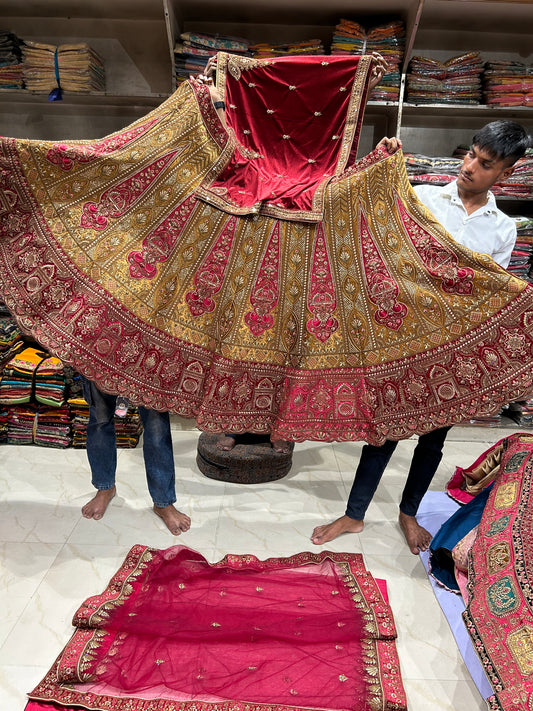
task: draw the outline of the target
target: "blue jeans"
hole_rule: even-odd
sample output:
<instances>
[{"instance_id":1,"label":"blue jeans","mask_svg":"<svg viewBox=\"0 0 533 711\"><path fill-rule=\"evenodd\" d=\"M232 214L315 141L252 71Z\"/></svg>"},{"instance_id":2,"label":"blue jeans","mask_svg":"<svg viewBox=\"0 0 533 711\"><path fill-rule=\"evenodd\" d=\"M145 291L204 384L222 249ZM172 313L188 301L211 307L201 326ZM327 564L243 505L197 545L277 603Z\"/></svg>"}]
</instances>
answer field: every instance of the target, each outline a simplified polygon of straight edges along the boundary
<instances>
[{"instance_id":1,"label":"blue jeans","mask_svg":"<svg viewBox=\"0 0 533 711\"><path fill-rule=\"evenodd\" d=\"M100 491L114 488L117 459L114 419L116 396L103 393L90 380L82 379L84 397L89 405L89 422L87 428L87 453L91 469L93 486ZM143 452L148 488L154 504L159 507L164 507L176 502L175 485L175 472L169 416L168 412L159 412L139 406L139 413L144 427L143 440Z\"/></svg>"},{"instance_id":2,"label":"blue jeans","mask_svg":"<svg viewBox=\"0 0 533 711\"><path fill-rule=\"evenodd\" d=\"M421 501L428 489L435 473L442 458L442 451L445 439L450 427L441 428L420 436L414 451L407 479L399 507L404 514L411 516L415 516ZM380 446L364 444L348 501L346 515L356 520L362 520L378 486L387 465L398 443L394 441L386 440L384 444Z\"/></svg>"}]
</instances>

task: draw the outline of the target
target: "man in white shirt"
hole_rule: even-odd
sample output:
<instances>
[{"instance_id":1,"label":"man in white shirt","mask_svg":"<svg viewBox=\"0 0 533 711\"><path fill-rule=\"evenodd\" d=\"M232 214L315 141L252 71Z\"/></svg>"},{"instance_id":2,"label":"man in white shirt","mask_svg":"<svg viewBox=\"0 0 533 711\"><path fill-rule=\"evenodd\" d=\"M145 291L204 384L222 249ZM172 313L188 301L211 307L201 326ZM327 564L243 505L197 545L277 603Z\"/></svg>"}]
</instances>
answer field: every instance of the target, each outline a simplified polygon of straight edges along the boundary
<instances>
[{"instance_id":1,"label":"man in white shirt","mask_svg":"<svg viewBox=\"0 0 533 711\"><path fill-rule=\"evenodd\" d=\"M496 183L505 181L513 172L513 166L532 143L524 127L512 121L496 121L488 124L474 135L470 149L465 157L457 180L445 186L421 185L414 188L417 195L449 233L461 244L477 252L488 254L505 269L508 265L516 239L515 222L498 209L490 188ZM420 436L414 451L406 483L400 504L399 523L412 553L416 554L429 548L431 534L417 523L416 515L420 503L430 484L442 457L442 450L449 426ZM316 527L311 537L312 542L318 545L331 541L342 533L363 531L364 516L385 469L397 445L396 441L387 440L382 446L364 445L349 498L345 515L328 524ZM384 146L390 152L394 152L400 144L397 138L384 138L378 145Z\"/></svg>"}]
</instances>

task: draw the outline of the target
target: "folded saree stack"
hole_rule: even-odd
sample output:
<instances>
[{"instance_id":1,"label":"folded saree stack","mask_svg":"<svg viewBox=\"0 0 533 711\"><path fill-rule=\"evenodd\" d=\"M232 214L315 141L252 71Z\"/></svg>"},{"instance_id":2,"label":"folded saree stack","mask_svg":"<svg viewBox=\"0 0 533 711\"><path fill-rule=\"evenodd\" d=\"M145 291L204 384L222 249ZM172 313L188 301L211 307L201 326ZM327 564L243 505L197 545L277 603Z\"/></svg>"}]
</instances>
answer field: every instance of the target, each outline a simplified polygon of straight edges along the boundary
<instances>
[{"instance_id":1,"label":"folded saree stack","mask_svg":"<svg viewBox=\"0 0 533 711\"><path fill-rule=\"evenodd\" d=\"M25 405L18 405L8 408L7 423L7 444L35 445L54 448L68 448L71 443L71 432L70 413L67 407L49 407L29 403Z\"/></svg>"},{"instance_id":2,"label":"folded saree stack","mask_svg":"<svg viewBox=\"0 0 533 711\"><path fill-rule=\"evenodd\" d=\"M507 268L512 273L520 278L531 282L533 278L533 218L524 216L514 216L517 230L517 237L511 258L511 262Z\"/></svg>"},{"instance_id":3,"label":"folded saree stack","mask_svg":"<svg viewBox=\"0 0 533 711\"><path fill-rule=\"evenodd\" d=\"M483 77L483 90L485 103L489 105L510 106L533 106L533 66L521 62L508 60L486 62Z\"/></svg>"},{"instance_id":4,"label":"folded saree stack","mask_svg":"<svg viewBox=\"0 0 533 711\"><path fill-rule=\"evenodd\" d=\"M32 91L48 93L59 88L66 93L78 93L101 92L105 91L105 75L103 62L99 55L86 43L62 44L58 46L31 41L26 41L22 47L23 59L23 73L25 88Z\"/></svg>"},{"instance_id":5,"label":"folded saree stack","mask_svg":"<svg viewBox=\"0 0 533 711\"><path fill-rule=\"evenodd\" d=\"M221 122L205 85L188 80L162 105L123 130L99 140L63 142L0 139L0 186L8 198L0 215L0 294L25 332L107 392L129 395L130 402L192 418L206 432L249 432L294 441L364 440L376 444L498 412L503 405L533 393L533 288L489 259L456 243L418 199L407 177L403 153L378 149L358 160L356 154L372 63L371 56L296 56L264 60L218 53L216 82L226 106L227 129Z\"/></svg>"},{"instance_id":6,"label":"folded saree stack","mask_svg":"<svg viewBox=\"0 0 533 711\"><path fill-rule=\"evenodd\" d=\"M178 84L187 79L191 76L203 72L210 57L215 56L219 51L223 51L238 55L246 56L252 53L249 50L250 42L244 38L215 34L196 32L185 32L180 35L180 41L175 44L174 51L176 78Z\"/></svg>"},{"instance_id":7,"label":"folded saree stack","mask_svg":"<svg viewBox=\"0 0 533 711\"><path fill-rule=\"evenodd\" d=\"M0 30L0 89L23 89L23 73L21 48L22 42L14 33L7 31Z\"/></svg>"},{"instance_id":8,"label":"folded saree stack","mask_svg":"<svg viewBox=\"0 0 533 711\"><path fill-rule=\"evenodd\" d=\"M0 317L0 369L24 346L21 332L14 319L10 316ZM0 376L1 378L1 369Z\"/></svg>"},{"instance_id":9,"label":"folded saree stack","mask_svg":"<svg viewBox=\"0 0 533 711\"><path fill-rule=\"evenodd\" d=\"M388 68L379 85L373 89L370 95L370 100L383 101L397 101L399 94L401 67L403 61L405 45L405 24L399 20L380 25L367 30L357 22L345 19L341 19L334 32L331 45L331 55L349 54L360 55L378 52L386 59Z\"/></svg>"},{"instance_id":10,"label":"folded saree stack","mask_svg":"<svg viewBox=\"0 0 533 711\"><path fill-rule=\"evenodd\" d=\"M482 99L481 80L484 64L479 52L470 52L455 56L444 62L431 58L419 56L415 56L411 59L407 76L407 101L420 104L439 103L480 104Z\"/></svg>"}]
</instances>

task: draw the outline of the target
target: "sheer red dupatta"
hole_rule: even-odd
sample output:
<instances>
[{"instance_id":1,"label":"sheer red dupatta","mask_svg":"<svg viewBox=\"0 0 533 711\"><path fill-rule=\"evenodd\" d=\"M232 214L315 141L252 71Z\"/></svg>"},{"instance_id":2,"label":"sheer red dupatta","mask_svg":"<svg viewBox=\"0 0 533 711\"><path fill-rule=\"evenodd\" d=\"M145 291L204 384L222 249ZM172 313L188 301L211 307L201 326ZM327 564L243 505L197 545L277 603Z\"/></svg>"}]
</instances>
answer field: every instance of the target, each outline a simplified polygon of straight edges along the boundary
<instances>
[{"instance_id":1,"label":"sheer red dupatta","mask_svg":"<svg viewBox=\"0 0 533 711\"><path fill-rule=\"evenodd\" d=\"M258 60L219 53L217 63L217 86L226 103L227 122L237 141L237 146L226 168L213 180L206 180L196 194L203 199L232 214L259 213L279 218L306 221L316 221L322 218L324 189L331 178L340 175L355 159L368 89L369 74L372 63L371 56L312 56L275 58L271 60Z\"/></svg>"},{"instance_id":2,"label":"sheer red dupatta","mask_svg":"<svg viewBox=\"0 0 533 711\"><path fill-rule=\"evenodd\" d=\"M163 552L135 545L103 594L88 599L75 614L76 632L44 680L31 694L27 711L57 707L146 711L169 709L214 711L221 708L264 711L268 708L352 710L404 709L405 701L395 649L395 629L390 610L375 581L365 569L360 554L304 553L289 558L260 561L253 556L229 556L212 566L196 552L178 545Z\"/></svg>"}]
</instances>

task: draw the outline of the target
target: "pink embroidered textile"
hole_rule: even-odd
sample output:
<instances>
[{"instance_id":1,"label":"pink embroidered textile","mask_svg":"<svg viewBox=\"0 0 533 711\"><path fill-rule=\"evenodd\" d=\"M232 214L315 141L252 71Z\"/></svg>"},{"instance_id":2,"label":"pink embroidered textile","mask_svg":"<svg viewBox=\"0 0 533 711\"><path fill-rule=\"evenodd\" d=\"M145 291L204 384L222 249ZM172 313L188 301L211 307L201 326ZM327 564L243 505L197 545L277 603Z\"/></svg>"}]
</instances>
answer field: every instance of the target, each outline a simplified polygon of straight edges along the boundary
<instances>
[{"instance_id":1,"label":"pink embroidered textile","mask_svg":"<svg viewBox=\"0 0 533 711\"><path fill-rule=\"evenodd\" d=\"M504 439L504 451L498 473L486 504L470 554L468 573L468 606L463 616L472 641L494 690L494 695L488 700L490 709L501 711L529 711L533 705L533 519L532 515L533 443L531 436L517 434Z\"/></svg>"},{"instance_id":2,"label":"pink embroidered textile","mask_svg":"<svg viewBox=\"0 0 533 711\"><path fill-rule=\"evenodd\" d=\"M363 440L380 445L386 438L400 439L497 411L504 403L528 397L533 389L533 288L490 260L455 243L417 198L407 178L403 156L377 150L353 163L370 70L369 58L316 56L275 60L221 59L221 89L228 101L229 131L221 124L205 86L185 81L173 96L141 120L101 140L58 142L0 139L0 293L23 329L51 352L98 384L103 391L128 395L133 403L194 418L199 428L211 432L255 432L286 440ZM290 130L281 97L282 86L289 109L307 113L304 132ZM263 192L264 187L281 193L281 206ZM299 169L281 179L274 171L293 167ZM253 195L237 199L242 186L253 188ZM317 126L311 143L307 144L308 126ZM319 74L323 80L317 93L315 80ZM256 118L262 100L266 111ZM248 129L251 111L256 122Z\"/></svg>"},{"instance_id":3,"label":"pink embroidered textile","mask_svg":"<svg viewBox=\"0 0 533 711\"><path fill-rule=\"evenodd\" d=\"M209 564L199 553L182 546L159 550L135 545L103 593L85 601L74 616L75 633L42 682L31 692L26 711L85 708L112 711L183 711L229 709L296 711L316 709L336 711L400 711L406 707L394 640L396 635L392 614L378 586L363 564L361 554L331 553L303 553L287 558L273 558L263 561L249 555L229 555L217 564Z\"/></svg>"}]
</instances>

